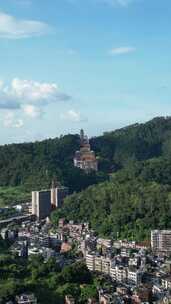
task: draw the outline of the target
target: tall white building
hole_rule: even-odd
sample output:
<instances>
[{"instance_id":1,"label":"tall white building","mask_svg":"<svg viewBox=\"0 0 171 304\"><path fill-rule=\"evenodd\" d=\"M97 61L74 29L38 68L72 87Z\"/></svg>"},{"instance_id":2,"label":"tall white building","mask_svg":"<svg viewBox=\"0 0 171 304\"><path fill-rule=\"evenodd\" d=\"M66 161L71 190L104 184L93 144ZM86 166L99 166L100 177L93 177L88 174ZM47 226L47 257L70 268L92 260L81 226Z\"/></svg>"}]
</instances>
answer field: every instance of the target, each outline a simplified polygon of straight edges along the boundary
<instances>
[{"instance_id":1,"label":"tall white building","mask_svg":"<svg viewBox=\"0 0 171 304\"><path fill-rule=\"evenodd\" d=\"M48 190L44 190L42 191L33 191L32 194L32 214L36 216L39 219L44 219L50 215L51 209L51 192Z\"/></svg>"},{"instance_id":2,"label":"tall white building","mask_svg":"<svg viewBox=\"0 0 171 304\"><path fill-rule=\"evenodd\" d=\"M69 191L70 190L66 187L60 185L56 185L58 186L52 187L51 192L51 203L53 207L57 208L61 208L64 200L67 195L68 195Z\"/></svg>"},{"instance_id":3,"label":"tall white building","mask_svg":"<svg viewBox=\"0 0 171 304\"><path fill-rule=\"evenodd\" d=\"M152 230L151 233L151 247L153 251L170 252L171 252L171 230Z\"/></svg>"}]
</instances>

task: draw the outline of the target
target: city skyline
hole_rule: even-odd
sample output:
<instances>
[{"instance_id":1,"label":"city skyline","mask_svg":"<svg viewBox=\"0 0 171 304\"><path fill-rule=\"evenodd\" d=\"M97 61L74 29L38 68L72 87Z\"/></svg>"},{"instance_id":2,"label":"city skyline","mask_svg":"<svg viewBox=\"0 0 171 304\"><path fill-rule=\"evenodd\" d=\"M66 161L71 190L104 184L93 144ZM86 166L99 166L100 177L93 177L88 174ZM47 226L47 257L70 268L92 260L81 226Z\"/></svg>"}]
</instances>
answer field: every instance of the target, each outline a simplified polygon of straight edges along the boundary
<instances>
[{"instance_id":1,"label":"city skyline","mask_svg":"<svg viewBox=\"0 0 171 304\"><path fill-rule=\"evenodd\" d=\"M82 127L90 136L96 135L137 122L144 122L156 116L166 116L171 114L169 97L171 92L170 85L171 76L169 60L169 52L171 44L171 35L169 30L170 22L171 5L169 1L127 0L71 0L55 1L49 6L49 1L19 0L0 0L0 47L1 61L0 84L0 117L1 135L0 144L25 141L40 140L44 138L53 137L68 133L77 133Z\"/></svg>"}]
</instances>

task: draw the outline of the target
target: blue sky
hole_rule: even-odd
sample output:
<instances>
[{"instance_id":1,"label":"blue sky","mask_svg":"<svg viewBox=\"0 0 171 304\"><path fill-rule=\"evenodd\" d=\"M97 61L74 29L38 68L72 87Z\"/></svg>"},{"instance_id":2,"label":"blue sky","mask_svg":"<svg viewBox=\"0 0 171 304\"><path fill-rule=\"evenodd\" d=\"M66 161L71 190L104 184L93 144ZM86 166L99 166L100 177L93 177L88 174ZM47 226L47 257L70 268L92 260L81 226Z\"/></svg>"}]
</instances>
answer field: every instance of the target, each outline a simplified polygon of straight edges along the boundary
<instances>
[{"instance_id":1,"label":"blue sky","mask_svg":"<svg viewBox=\"0 0 171 304\"><path fill-rule=\"evenodd\" d=\"M171 42L171 5L170 0L51 0L0 0L0 124L1 130L0 143L5 143L38 140L48 137L53 137L68 133L77 133L80 128L84 128L90 136L101 134L104 131L112 130L136 122L144 122L156 116L171 115L170 97L171 93L171 62L170 58Z\"/></svg>"}]
</instances>

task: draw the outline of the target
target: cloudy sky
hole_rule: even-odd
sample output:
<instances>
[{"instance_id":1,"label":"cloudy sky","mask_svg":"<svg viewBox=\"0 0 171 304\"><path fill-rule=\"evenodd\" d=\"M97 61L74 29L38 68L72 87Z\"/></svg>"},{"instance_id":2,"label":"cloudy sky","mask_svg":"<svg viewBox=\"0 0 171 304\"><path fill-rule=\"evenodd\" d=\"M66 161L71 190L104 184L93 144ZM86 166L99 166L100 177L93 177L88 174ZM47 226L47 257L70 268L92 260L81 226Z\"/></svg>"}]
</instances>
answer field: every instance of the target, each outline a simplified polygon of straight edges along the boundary
<instances>
[{"instance_id":1,"label":"cloudy sky","mask_svg":"<svg viewBox=\"0 0 171 304\"><path fill-rule=\"evenodd\" d=\"M100 134L104 131L112 130L132 123L146 121L155 116L171 115L171 5L170 0L16 0L0 0L0 125L1 131L0 144L36 140L68 133L77 133L80 128L84 128L90 136Z\"/></svg>"}]
</instances>

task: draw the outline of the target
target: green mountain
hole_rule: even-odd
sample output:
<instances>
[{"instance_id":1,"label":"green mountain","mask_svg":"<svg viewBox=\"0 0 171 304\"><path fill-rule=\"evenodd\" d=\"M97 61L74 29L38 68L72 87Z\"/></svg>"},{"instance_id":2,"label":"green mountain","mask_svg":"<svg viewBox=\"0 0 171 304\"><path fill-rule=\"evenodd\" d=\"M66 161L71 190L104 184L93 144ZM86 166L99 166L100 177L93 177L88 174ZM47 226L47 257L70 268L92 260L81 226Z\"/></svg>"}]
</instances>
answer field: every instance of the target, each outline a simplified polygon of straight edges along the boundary
<instances>
[{"instance_id":1,"label":"green mountain","mask_svg":"<svg viewBox=\"0 0 171 304\"><path fill-rule=\"evenodd\" d=\"M86 187L89 183L78 186L70 181L71 176L78 181L78 175L82 176L81 172L73 167L73 158L75 151L79 149L79 135L66 135L59 138L45 140L41 142L5 145L0 147L0 186L16 186L29 183L34 184L42 184L45 180L49 180L55 175L66 184L71 184L72 190L79 190ZM101 136L92 138L90 141L92 147L99 159L99 168L100 172L107 173L115 171L125 166L130 160L144 160L169 154L171 143L171 118L156 118L144 124L136 124L111 132L105 133Z\"/></svg>"},{"instance_id":2,"label":"green mountain","mask_svg":"<svg viewBox=\"0 0 171 304\"><path fill-rule=\"evenodd\" d=\"M118 180L123 178L125 184L129 178L132 180L137 179L137 177L141 178L140 184L151 182L154 170L156 176L154 180L157 184L170 184L170 169L168 163L171 156L171 117L158 117L144 124L136 124L111 132L104 133L102 136L90 138L91 147L95 151L98 158L99 166L99 172L87 174L73 166L73 158L75 151L79 149L79 135L68 135L58 138L45 140L41 142L16 144L0 146L0 188L6 201L6 195L9 193L5 191L6 187L10 187L10 196L12 197L11 187L17 187L17 194L22 187L23 197L24 191L30 192L30 190L39 189L50 186L51 180L55 177L65 185L69 187L71 193L81 191L92 185L98 184L108 180L109 174L119 174ZM132 164L136 164L136 167L130 171L126 169ZM111 185L111 182L104 184ZM125 169L124 173L120 171Z\"/></svg>"},{"instance_id":3,"label":"green mountain","mask_svg":"<svg viewBox=\"0 0 171 304\"><path fill-rule=\"evenodd\" d=\"M104 135L99 137L92 138L91 143L93 148L100 157L100 165L102 165L102 170L104 170L104 162L109 169L111 164L115 170L124 166L131 160L135 161L146 160L152 158L170 154L171 142L171 117L158 117L144 124L135 124L112 132L104 133Z\"/></svg>"},{"instance_id":4,"label":"green mountain","mask_svg":"<svg viewBox=\"0 0 171 304\"><path fill-rule=\"evenodd\" d=\"M171 118L156 118L145 124L137 124L111 133L107 133L100 137L92 139L92 146L98 155L102 165L114 170L118 172L113 173L109 181L90 187L84 191L74 194L66 199L63 208L52 215L53 220L57 221L59 217L63 217L77 221L89 221L91 225L100 235L116 237L118 234L123 238L142 240L149 238L150 229L162 228L160 229L171 228Z\"/></svg>"}]
</instances>

